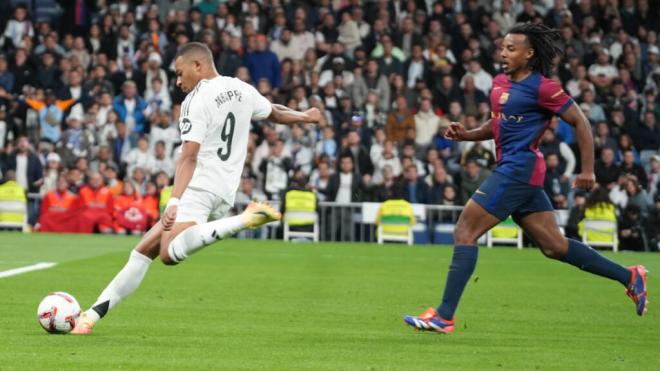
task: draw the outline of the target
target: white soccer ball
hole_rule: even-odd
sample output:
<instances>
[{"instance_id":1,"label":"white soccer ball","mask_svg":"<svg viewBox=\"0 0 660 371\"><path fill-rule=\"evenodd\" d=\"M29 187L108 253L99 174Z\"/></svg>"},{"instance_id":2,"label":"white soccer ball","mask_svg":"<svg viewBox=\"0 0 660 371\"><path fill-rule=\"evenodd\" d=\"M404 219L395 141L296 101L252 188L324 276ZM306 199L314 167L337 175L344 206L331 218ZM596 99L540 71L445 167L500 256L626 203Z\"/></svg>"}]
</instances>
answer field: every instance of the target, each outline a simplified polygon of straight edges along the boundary
<instances>
[{"instance_id":1,"label":"white soccer ball","mask_svg":"<svg viewBox=\"0 0 660 371\"><path fill-rule=\"evenodd\" d=\"M38 319L41 326L49 333L57 333L62 334L70 332L75 326L80 315L81 310L79 304L73 296L64 292L54 292L47 295L40 303L38 309Z\"/></svg>"}]
</instances>

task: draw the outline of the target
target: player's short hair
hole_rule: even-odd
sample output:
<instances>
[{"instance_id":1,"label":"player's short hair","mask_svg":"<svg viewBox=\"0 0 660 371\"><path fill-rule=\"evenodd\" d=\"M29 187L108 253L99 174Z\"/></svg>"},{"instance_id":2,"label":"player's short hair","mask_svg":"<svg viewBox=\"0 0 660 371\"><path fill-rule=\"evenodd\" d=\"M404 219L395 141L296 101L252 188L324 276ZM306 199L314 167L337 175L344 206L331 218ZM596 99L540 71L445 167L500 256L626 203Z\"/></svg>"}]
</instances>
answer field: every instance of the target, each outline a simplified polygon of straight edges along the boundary
<instances>
[{"instance_id":1,"label":"player's short hair","mask_svg":"<svg viewBox=\"0 0 660 371\"><path fill-rule=\"evenodd\" d=\"M200 58L204 59L213 64L213 56L211 51L206 44L198 42L190 42L181 47L177 52L175 56L175 60L180 57L185 57L196 56Z\"/></svg>"}]
</instances>

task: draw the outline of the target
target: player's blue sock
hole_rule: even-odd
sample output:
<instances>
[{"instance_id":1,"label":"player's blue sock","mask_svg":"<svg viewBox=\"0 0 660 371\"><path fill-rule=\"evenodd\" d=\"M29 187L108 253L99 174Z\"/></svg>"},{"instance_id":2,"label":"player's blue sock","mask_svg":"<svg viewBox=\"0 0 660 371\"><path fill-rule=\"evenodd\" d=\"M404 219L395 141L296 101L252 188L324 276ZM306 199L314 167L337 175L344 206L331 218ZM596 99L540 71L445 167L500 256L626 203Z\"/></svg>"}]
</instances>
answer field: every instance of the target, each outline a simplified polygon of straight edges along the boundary
<instances>
[{"instance_id":1,"label":"player's blue sock","mask_svg":"<svg viewBox=\"0 0 660 371\"><path fill-rule=\"evenodd\" d=\"M441 305L436 309L441 318L448 320L452 320L462 293L469 279L473 272L476 265L478 254L478 247L475 245L455 245L452 260L448 274L445 288Z\"/></svg>"},{"instance_id":2,"label":"player's blue sock","mask_svg":"<svg viewBox=\"0 0 660 371\"><path fill-rule=\"evenodd\" d=\"M568 239L568 250L566 255L558 260L575 266L582 270L618 281L628 288L631 278L631 271L625 267L608 259L590 247L578 241L572 239Z\"/></svg>"}]
</instances>

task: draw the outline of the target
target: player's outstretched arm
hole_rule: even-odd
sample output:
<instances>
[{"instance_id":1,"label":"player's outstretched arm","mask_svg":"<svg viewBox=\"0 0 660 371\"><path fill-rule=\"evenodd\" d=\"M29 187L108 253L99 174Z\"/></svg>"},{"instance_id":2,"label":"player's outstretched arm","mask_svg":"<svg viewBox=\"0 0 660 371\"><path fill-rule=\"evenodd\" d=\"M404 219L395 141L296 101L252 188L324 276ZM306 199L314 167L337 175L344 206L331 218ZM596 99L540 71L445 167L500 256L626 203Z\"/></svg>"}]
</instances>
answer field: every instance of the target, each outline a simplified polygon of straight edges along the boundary
<instances>
[{"instance_id":1,"label":"player's outstretched arm","mask_svg":"<svg viewBox=\"0 0 660 371\"><path fill-rule=\"evenodd\" d=\"M189 183L193 175L197 162L197 157L200 147L199 143L191 141L184 141L181 154L177 161L174 179L174 184L170 200L161 220L164 230L170 230L176 218L177 208L178 202Z\"/></svg>"},{"instance_id":2,"label":"player's outstretched arm","mask_svg":"<svg viewBox=\"0 0 660 371\"><path fill-rule=\"evenodd\" d=\"M447 139L458 141L481 141L486 140L493 139L492 126L491 120L488 120L486 123L479 127L471 130L465 130L462 124L455 122L451 122L449 127L446 130L444 136Z\"/></svg>"},{"instance_id":3,"label":"player's outstretched arm","mask_svg":"<svg viewBox=\"0 0 660 371\"><path fill-rule=\"evenodd\" d=\"M575 127L577 139L580 151L581 159L581 173L576 176L573 182L573 187L577 187L589 191L595 186L594 161L594 148L593 137L590 123L583 113L575 103L574 103L561 114L561 118L566 122Z\"/></svg>"},{"instance_id":4,"label":"player's outstretched arm","mask_svg":"<svg viewBox=\"0 0 660 371\"><path fill-rule=\"evenodd\" d=\"M303 112L296 111L279 104L272 104L272 110L268 119L273 122L280 124L292 125L296 124L317 123L321 120L321 112L316 108L311 108Z\"/></svg>"}]
</instances>

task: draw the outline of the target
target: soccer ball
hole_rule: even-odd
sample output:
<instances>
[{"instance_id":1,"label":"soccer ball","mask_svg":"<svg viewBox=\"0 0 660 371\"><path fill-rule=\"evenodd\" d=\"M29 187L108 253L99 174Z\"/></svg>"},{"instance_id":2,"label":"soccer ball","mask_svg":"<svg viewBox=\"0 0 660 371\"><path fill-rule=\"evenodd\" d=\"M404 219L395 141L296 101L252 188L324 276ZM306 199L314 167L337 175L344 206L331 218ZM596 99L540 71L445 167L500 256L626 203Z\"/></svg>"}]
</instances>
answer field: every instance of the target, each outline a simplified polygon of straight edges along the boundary
<instances>
[{"instance_id":1,"label":"soccer ball","mask_svg":"<svg viewBox=\"0 0 660 371\"><path fill-rule=\"evenodd\" d=\"M47 295L40 303L38 309L38 320L40 324L47 332L52 333L64 334L73 330L80 315L81 310L79 304L73 296L64 292L54 292Z\"/></svg>"}]
</instances>

